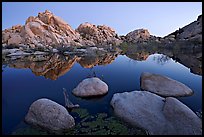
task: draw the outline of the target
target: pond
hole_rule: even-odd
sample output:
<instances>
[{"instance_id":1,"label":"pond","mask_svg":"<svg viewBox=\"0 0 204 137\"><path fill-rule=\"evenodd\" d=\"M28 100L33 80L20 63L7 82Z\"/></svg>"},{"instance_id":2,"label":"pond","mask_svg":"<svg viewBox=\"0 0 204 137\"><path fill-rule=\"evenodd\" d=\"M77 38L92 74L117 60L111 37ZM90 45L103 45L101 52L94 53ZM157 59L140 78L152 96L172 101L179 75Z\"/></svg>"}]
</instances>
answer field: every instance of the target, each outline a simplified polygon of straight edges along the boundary
<instances>
[{"instance_id":1,"label":"pond","mask_svg":"<svg viewBox=\"0 0 204 137\"><path fill-rule=\"evenodd\" d=\"M79 104L81 108L85 109L93 116L100 113L106 114L109 117L114 116L110 103L112 97L114 93L120 93L128 91L140 90L140 76L142 72L149 72L164 75L181 82L191 88L194 92L193 96L185 97L179 97L178 99L185 104L195 112L202 111L202 53L171 52L173 50L158 51L160 50L150 52L146 50L140 49L133 53L127 52L120 54L116 52L108 53L102 56L91 56L87 55L73 56L63 56L56 53L51 55L44 56L45 60L43 61L34 61L35 57L30 56L14 60L3 61L2 68L2 124L3 134L11 134L20 128L28 126L23 121L31 104L35 101L41 98L48 98L64 106L65 102L63 92L64 87L68 92L69 97L73 104ZM109 87L108 94L101 97L91 98L82 98L74 96L71 92L83 79L94 76L98 77L104 81Z\"/></svg>"}]
</instances>

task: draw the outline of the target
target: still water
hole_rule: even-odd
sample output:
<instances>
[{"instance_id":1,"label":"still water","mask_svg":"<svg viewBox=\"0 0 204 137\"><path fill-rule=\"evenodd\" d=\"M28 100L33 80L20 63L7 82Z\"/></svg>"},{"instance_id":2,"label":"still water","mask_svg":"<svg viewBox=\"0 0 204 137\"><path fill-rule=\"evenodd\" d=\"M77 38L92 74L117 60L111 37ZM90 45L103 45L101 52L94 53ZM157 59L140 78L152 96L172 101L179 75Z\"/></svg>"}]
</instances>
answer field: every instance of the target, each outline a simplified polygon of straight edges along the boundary
<instances>
[{"instance_id":1,"label":"still water","mask_svg":"<svg viewBox=\"0 0 204 137\"><path fill-rule=\"evenodd\" d=\"M47 61L43 62L33 62L19 60L2 65L2 122L3 134L10 134L18 128L19 123L23 122L24 118L28 111L30 105L35 101L41 98L48 98L64 106L65 102L64 101L63 88L66 88L71 101L75 104L79 104L81 108L85 108L92 114L100 112L104 112L110 115L113 115L112 109L110 103L112 97L114 93L120 93L128 91L140 90L140 76L142 72L149 72L164 75L181 82L191 88L194 92L193 96L177 98L182 102L192 109L194 112L202 110L202 74L192 73L191 69L164 54L158 53L144 55L140 53L140 58L129 55L113 55L109 54L102 58L86 57L72 57L66 58L55 55L49 58L51 65ZM109 87L108 94L99 98L87 98L89 99L75 97L71 92L83 79L95 76L101 78Z\"/></svg>"}]
</instances>

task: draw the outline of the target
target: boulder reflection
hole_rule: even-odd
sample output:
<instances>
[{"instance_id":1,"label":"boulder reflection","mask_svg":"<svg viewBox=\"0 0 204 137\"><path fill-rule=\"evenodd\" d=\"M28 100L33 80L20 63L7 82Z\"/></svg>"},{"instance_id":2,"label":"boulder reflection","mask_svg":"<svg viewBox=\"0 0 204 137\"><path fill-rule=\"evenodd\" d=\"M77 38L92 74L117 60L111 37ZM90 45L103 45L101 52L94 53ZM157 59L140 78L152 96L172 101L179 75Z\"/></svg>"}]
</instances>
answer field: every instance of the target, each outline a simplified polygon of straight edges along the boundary
<instances>
[{"instance_id":1,"label":"boulder reflection","mask_svg":"<svg viewBox=\"0 0 204 137\"><path fill-rule=\"evenodd\" d=\"M56 80L61 76L62 76L68 72L73 66L75 63L76 62L80 64L83 68L91 68L97 65L104 65L112 63L114 60L118 55L118 53L105 53L107 54L99 55L87 55L79 56L75 55L69 56L64 56L59 54L45 55L37 55L39 56L33 55L14 60L9 59L9 58L4 60L3 64L6 64L10 67L20 69L24 69L26 68L31 69L32 72L37 76L44 76L44 77L52 80Z\"/></svg>"},{"instance_id":2,"label":"boulder reflection","mask_svg":"<svg viewBox=\"0 0 204 137\"><path fill-rule=\"evenodd\" d=\"M154 46L150 45L140 46L142 45L129 45L125 49L125 53L124 51L121 53L117 51L113 52L106 52L102 54L81 54L79 55L75 54L67 55L65 56L57 53L49 55L31 55L26 57L22 57L17 59L5 58L2 59L2 66L8 65L9 67L21 69L27 68L31 70L36 76L43 76L46 78L53 80L57 80L61 76L67 73L73 66L76 62L80 64L83 68L93 68L94 66L111 64L119 54L124 54L128 57L132 59L137 61L141 61L146 60L149 56L158 52L158 56L155 56L153 59L157 64L162 65L168 63L171 58L189 68L191 72L195 74L202 75L202 47L194 47L189 45L185 43L179 44L176 45L165 46L158 45ZM3 73L3 68L2 71Z\"/></svg>"}]
</instances>

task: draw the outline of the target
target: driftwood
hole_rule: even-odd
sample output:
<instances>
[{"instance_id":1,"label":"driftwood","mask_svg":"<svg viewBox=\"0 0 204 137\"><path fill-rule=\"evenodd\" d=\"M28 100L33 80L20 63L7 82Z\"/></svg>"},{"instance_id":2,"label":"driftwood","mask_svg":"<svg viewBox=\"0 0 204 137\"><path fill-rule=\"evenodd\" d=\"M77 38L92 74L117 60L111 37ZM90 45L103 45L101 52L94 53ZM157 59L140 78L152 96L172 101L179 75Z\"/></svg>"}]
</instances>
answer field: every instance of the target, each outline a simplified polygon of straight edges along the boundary
<instances>
[{"instance_id":1,"label":"driftwood","mask_svg":"<svg viewBox=\"0 0 204 137\"><path fill-rule=\"evenodd\" d=\"M65 99L65 107L67 107L69 109L77 108L80 106L77 104L74 105L69 99L69 97L65 88L63 88L63 92Z\"/></svg>"}]
</instances>

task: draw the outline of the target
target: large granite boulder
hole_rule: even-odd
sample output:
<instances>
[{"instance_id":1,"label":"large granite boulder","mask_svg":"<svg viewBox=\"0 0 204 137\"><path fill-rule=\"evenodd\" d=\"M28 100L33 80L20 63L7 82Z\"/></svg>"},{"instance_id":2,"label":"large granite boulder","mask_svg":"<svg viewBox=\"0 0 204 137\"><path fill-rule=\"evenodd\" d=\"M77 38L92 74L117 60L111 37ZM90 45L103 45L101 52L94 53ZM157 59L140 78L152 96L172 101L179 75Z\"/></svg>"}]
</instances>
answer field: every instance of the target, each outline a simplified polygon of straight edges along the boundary
<instances>
[{"instance_id":1,"label":"large granite boulder","mask_svg":"<svg viewBox=\"0 0 204 137\"><path fill-rule=\"evenodd\" d=\"M114 113L128 123L134 126L139 127L144 129L151 135L202 135L202 121L192 110L175 98L171 97L164 98L150 92L146 91L133 91L131 92L117 93L113 95L113 97L111 101L111 105L114 109Z\"/></svg>"},{"instance_id":2,"label":"large granite boulder","mask_svg":"<svg viewBox=\"0 0 204 137\"><path fill-rule=\"evenodd\" d=\"M110 44L114 45L118 45L123 42L122 41L118 36L115 31L111 28L105 25L99 25L97 26L87 22L79 25L79 27L75 30L78 32L79 32L83 40L85 46L86 45L110 45Z\"/></svg>"},{"instance_id":3,"label":"large granite boulder","mask_svg":"<svg viewBox=\"0 0 204 137\"><path fill-rule=\"evenodd\" d=\"M161 96L168 97L172 96L173 97L189 96L193 94L193 91L188 87L182 83L172 79L165 76L160 75L156 74L152 74L147 72L143 72L141 75L140 80L140 86L142 90L146 90L159 95Z\"/></svg>"},{"instance_id":4,"label":"large granite boulder","mask_svg":"<svg viewBox=\"0 0 204 137\"><path fill-rule=\"evenodd\" d=\"M89 78L85 79L81 82L78 85L75 89L73 89L72 93L76 96L82 97L97 96L106 94L108 91L108 85L104 82L98 78L94 77L93 78Z\"/></svg>"},{"instance_id":5,"label":"large granite boulder","mask_svg":"<svg viewBox=\"0 0 204 137\"><path fill-rule=\"evenodd\" d=\"M40 127L54 133L59 133L64 131L65 130L69 129L75 125L75 123L74 118L70 115L66 109L66 108L55 102L51 100L44 98L42 98L32 103L26 116L25 119L26 122L34 126Z\"/></svg>"}]
</instances>

